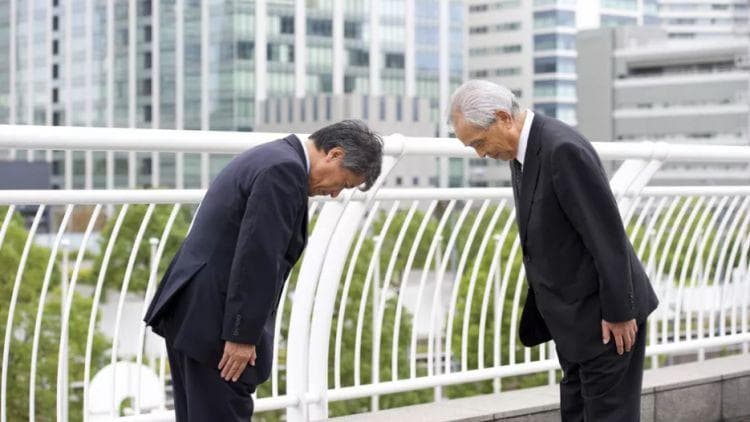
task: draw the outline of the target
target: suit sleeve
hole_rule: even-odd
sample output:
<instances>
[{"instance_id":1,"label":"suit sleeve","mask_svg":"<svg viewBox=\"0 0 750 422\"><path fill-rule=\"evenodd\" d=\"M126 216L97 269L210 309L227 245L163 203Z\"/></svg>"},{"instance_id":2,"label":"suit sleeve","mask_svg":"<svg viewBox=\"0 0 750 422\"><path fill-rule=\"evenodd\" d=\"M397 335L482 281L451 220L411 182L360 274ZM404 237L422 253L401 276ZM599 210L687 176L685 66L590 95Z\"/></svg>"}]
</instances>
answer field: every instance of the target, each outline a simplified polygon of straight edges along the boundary
<instances>
[{"instance_id":1,"label":"suit sleeve","mask_svg":"<svg viewBox=\"0 0 750 422\"><path fill-rule=\"evenodd\" d=\"M283 259L289 245L301 207L300 201L304 199L302 184L306 182L302 169L292 164L282 164L271 167L256 177L248 197L229 277L221 337L223 340L248 344L258 344L264 326L275 305L276 297L283 281Z\"/></svg>"},{"instance_id":2,"label":"suit sleeve","mask_svg":"<svg viewBox=\"0 0 750 422\"><path fill-rule=\"evenodd\" d=\"M610 322L620 322L629 320L635 317L632 279L626 235L616 202L609 186L609 182L596 154L592 149L570 142L559 146L552 152L553 185L559 201L565 214L581 237L586 248L593 258L599 277L599 293L603 319Z\"/></svg>"}]
</instances>

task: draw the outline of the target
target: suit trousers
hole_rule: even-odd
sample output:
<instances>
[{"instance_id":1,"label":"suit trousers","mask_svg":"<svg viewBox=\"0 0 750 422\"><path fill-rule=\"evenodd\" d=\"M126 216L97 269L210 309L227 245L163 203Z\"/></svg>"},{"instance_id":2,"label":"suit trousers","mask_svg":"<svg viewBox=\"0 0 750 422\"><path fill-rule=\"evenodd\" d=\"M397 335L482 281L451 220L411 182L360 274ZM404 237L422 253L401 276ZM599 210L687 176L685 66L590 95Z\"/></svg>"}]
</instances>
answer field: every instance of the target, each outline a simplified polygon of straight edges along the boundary
<instances>
[{"instance_id":1,"label":"suit trousers","mask_svg":"<svg viewBox=\"0 0 750 422\"><path fill-rule=\"evenodd\" d=\"M255 390L255 386L240 380L235 382L227 381L221 378L219 369L210 367L191 358L182 352L171 347L168 341L167 349L171 372L175 410L176 422L230 421L247 422L251 420L254 406L251 395Z\"/></svg>"},{"instance_id":2,"label":"suit trousers","mask_svg":"<svg viewBox=\"0 0 750 422\"><path fill-rule=\"evenodd\" d=\"M618 356L614 339L611 337L607 350L594 358L581 362L571 362L558 355L563 372L563 377L560 386L561 419L565 422L581 421L590 422L604 421L609 422L636 422L640 420L640 406L646 339L646 322L638 324L638 331L636 341L630 351Z\"/></svg>"}]
</instances>

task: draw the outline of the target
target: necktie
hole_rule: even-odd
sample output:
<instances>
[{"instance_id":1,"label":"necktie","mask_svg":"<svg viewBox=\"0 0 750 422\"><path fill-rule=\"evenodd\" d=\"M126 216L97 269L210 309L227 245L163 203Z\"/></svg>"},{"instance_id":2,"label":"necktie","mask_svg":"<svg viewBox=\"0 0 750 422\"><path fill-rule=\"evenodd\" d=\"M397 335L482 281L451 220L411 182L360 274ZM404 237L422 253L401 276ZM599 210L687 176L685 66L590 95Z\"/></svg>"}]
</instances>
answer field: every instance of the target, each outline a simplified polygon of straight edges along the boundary
<instances>
[{"instance_id":1,"label":"necktie","mask_svg":"<svg viewBox=\"0 0 750 422\"><path fill-rule=\"evenodd\" d=\"M514 195L516 203L519 201L521 192L522 182L522 167L520 163L515 159L510 161L511 166L512 180Z\"/></svg>"}]
</instances>

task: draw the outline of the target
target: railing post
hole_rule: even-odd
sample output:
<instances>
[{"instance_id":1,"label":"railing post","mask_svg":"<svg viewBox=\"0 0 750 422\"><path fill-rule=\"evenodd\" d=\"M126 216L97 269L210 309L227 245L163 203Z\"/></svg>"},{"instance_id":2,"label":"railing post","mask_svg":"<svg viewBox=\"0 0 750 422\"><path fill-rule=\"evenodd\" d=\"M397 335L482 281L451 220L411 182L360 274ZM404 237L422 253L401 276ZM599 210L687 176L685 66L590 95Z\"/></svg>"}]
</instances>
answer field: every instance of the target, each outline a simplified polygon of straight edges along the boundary
<instances>
[{"instance_id":1,"label":"railing post","mask_svg":"<svg viewBox=\"0 0 750 422\"><path fill-rule=\"evenodd\" d=\"M288 422L301 422L309 420L306 397L308 390L308 375L310 363L315 357L310 354L310 346L311 316L317 288L327 249L340 218L343 208L339 202L331 202L324 205L315 224L315 227L308 241L307 250L316 252L306 254L301 264L294 294L294 300L290 317L287 351L295 351L287 355L287 394L300 400L297 406L288 407L286 414ZM326 268L332 267L326 261ZM326 330L326 342L328 333Z\"/></svg>"},{"instance_id":2,"label":"railing post","mask_svg":"<svg viewBox=\"0 0 750 422\"><path fill-rule=\"evenodd\" d=\"M70 243L69 239L65 238L61 242L62 247L61 280L61 318L65 318L66 310L65 308L69 285L68 275L69 273L69 265ZM68 339L66 335L60 347L63 351L64 355L62 366L61 374L63 390L61 395L62 401L61 407L62 411L62 421L68 421L68 390L69 386L68 381L68 355L67 345Z\"/></svg>"},{"instance_id":3,"label":"railing post","mask_svg":"<svg viewBox=\"0 0 750 422\"><path fill-rule=\"evenodd\" d=\"M436 334L434 340L435 353L433 357L433 362L429 363L434 365L434 375L440 375L443 366L442 357L442 329L441 325L442 311L440 284L435 283L436 289L434 296L433 308L437 307L439 311L434 313L434 317L430 322L431 326L431 330L436 330ZM437 243L435 262L435 267L439 273L442 266L443 251L442 248L442 235L436 235ZM437 402L442 400L442 385L436 385L433 390L433 400Z\"/></svg>"},{"instance_id":4,"label":"railing post","mask_svg":"<svg viewBox=\"0 0 750 422\"><path fill-rule=\"evenodd\" d=\"M349 202L347 206L342 203L330 203L325 206L335 208L337 215L341 216L337 223L327 250L322 255L326 264L321 270L314 302L314 309L310 329L309 368L308 366L309 379L307 387L309 392L318 399L310 403L309 410L309 420L320 420L328 417L328 406L326 395L328 388L328 355L330 335L334 309L340 280L349 255L350 246L358 231L359 226L366 209L364 202Z\"/></svg>"},{"instance_id":5,"label":"railing post","mask_svg":"<svg viewBox=\"0 0 750 422\"><path fill-rule=\"evenodd\" d=\"M381 249L383 240L383 236L375 236L373 239L375 244L373 254L373 258L375 262L373 280L372 313L372 329L376 330L379 325L378 322L381 316L379 314L380 288L380 267ZM379 363L380 357L376 342L380 338L381 332L376 332L372 337L372 351L371 382L374 384L379 382L379 374L380 370ZM379 395L371 395L371 411L375 411L379 410Z\"/></svg>"},{"instance_id":6,"label":"railing post","mask_svg":"<svg viewBox=\"0 0 750 422\"><path fill-rule=\"evenodd\" d=\"M551 340L546 343L546 347L548 348L548 353L549 359L553 360L557 358L555 345L554 340ZM548 385L554 385L557 383L556 376L556 369L549 369L548 374Z\"/></svg>"},{"instance_id":7,"label":"railing post","mask_svg":"<svg viewBox=\"0 0 750 422\"><path fill-rule=\"evenodd\" d=\"M307 420L320 420L328 417L328 403L327 399L328 383L328 352L333 313L341 277L347 261L351 244L357 233L362 220L370 206L371 201L387 176L397 164L401 157L384 157L381 174L379 178L371 189L365 201L350 201L329 203L324 207L315 229L316 234L327 211L337 217L331 226L325 226L327 237L330 241L317 250L321 251L316 259L327 264L315 273L318 277L318 288L314 300L314 310L309 328L310 335L307 374L309 382L306 386L308 391L314 398L308 409ZM295 422L289 416L299 416L294 409L287 408L287 417L290 422ZM288 378L298 378L300 374L292 374L292 367L288 365ZM401 135L391 135L391 139L402 141ZM289 350L296 350L289 340ZM294 335L290 327L290 339ZM376 312L375 306L372 312Z\"/></svg>"},{"instance_id":8,"label":"railing post","mask_svg":"<svg viewBox=\"0 0 750 422\"><path fill-rule=\"evenodd\" d=\"M148 284L149 286L156 285L157 281L156 281L158 270L158 266L159 262L157 254L159 243L159 239L156 237L150 237L149 240L150 249L149 262L149 279ZM139 369L136 375L136 385L138 386L134 403L134 406L136 414L141 414L141 396L142 382L141 375L142 371ZM139 353L137 361L138 366L141 367L142 363L141 360L141 356Z\"/></svg>"},{"instance_id":9,"label":"railing post","mask_svg":"<svg viewBox=\"0 0 750 422\"><path fill-rule=\"evenodd\" d=\"M500 311L500 302L503 298L500 296L502 267L502 260L499 260L498 268L493 277L493 288L494 292L493 309L494 312L493 317L493 330L499 330L499 328L495 326L494 321L500 321L500 316L498 315ZM501 392L502 386L502 377L497 377L493 379L493 392L497 393ZM500 234L495 234L493 237L496 243L496 250L500 249L503 238ZM502 361L497 364L502 366Z\"/></svg>"}]
</instances>

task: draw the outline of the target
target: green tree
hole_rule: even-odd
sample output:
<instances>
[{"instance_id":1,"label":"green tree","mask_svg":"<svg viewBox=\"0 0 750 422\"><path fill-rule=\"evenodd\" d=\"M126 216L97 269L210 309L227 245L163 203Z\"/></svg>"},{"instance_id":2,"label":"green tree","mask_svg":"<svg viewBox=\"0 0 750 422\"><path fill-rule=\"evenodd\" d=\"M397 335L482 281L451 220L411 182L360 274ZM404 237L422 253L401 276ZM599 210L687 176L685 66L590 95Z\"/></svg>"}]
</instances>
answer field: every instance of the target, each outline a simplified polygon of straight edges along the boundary
<instances>
[{"instance_id":1,"label":"green tree","mask_svg":"<svg viewBox=\"0 0 750 422\"><path fill-rule=\"evenodd\" d=\"M135 240L146 215L148 205L130 205L125 216L117 237L107 269L105 280L105 288L120 289L124 280L128 263L135 244ZM149 239L154 238L161 240L164 229L173 210L173 205L157 205L154 209L146 228L138 249L128 288L129 292L145 292L148 283L150 270L150 246ZM157 279L163 274L185 237L191 221L191 208L183 205L179 210L168 236L165 248L159 264ZM119 208L107 222L101 234L104 241L99 254L94 257L94 263L92 271L86 275L86 282L95 283L102 267L107 242L111 236L120 210Z\"/></svg>"},{"instance_id":2,"label":"green tree","mask_svg":"<svg viewBox=\"0 0 750 422\"><path fill-rule=\"evenodd\" d=\"M745 213L739 214L739 202L735 208L730 208L731 199L720 208L721 200L717 200L710 210L708 207L709 201L699 202L697 197L685 197L677 200L674 212L668 216L667 205L658 216L651 234L645 233L650 216L646 217L636 232L636 223L640 216L637 212L631 217L627 230L636 251L643 249L643 264L649 263L654 271L661 269L662 281L673 270L672 281L675 285L682 281L686 286L699 283L701 277L707 276L707 284L712 284L722 274L718 274L720 267L724 273L739 265L740 255L728 256L734 248L738 248L748 233L739 233ZM728 220L723 230L719 231L723 218ZM721 256L721 249L726 245L727 249L726 256ZM690 242L695 238L699 240L691 249ZM665 228L660 238L658 233L661 226ZM730 233L729 228L735 222L735 230ZM685 240L681 244L680 239L684 236Z\"/></svg>"},{"instance_id":3,"label":"green tree","mask_svg":"<svg viewBox=\"0 0 750 422\"><path fill-rule=\"evenodd\" d=\"M11 338L8 375L8 421L29 420L29 388L32 348L37 309L50 252L47 248L36 246L31 247L22 277L14 314L14 320ZM61 294L59 283L61 277L60 268L56 264L51 277L51 283L44 306L36 364L35 389L36 421L56 421L57 368L61 327ZM16 216L10 223L0 251L0 265L5 271L0 272L0 338L4 339L11 297L21 257L28 234L20 218ZM68 357L69 379L71 384L82 381L85 350L92 301L76 292L70 312L68 342ZM92 374L105 365L106 339L97 331L93 337ZM69 420L75 421L82 420L82 393L80 389L72 388L69 395ZM0 209L0 215L5 215L5 209Z\"/></svg>"},{"instance_id":4,"label":"green tree","mask_svg":"<svg viewBox=\"0 0 750 422\"><path fill-rule=\"evenodd\" d=\"M493 214L497 211L496 205L488 208L480 220L478 211L472 209L462 227L455 247L456 261L468 246L469 257L461 277L455 315L451 329L451 359L454 366L460 366L462 361L463 325L464 315L470 296L471 301L467 334L467 345L466 360L468 370L479 368L479 347L483 347L484 360L481 367L487 368L495 365L493 351L493 333L495 329L494 306L495 286L490 286L490 295L485 322L483 346L478 345L484 292L488 283L495 283L490 277L490 268L498 246L494 238L490 238L485 251L480 260L475 283L471 292L470 279L481 242L486 230L490 229ZM519 248L511 261L512 246L518 235L517 226L513 223L500 247L498 258L500 275L504 276L508 265L511 265L500 318L501 365L508 365L510 361L509 348L511 331L515 327L511 327L514 295L517 280L522 267L521 252ZM447 397L454 398L493 393L493 385L491 380L451 386L446 389ZM502 390L509 390L541 385L546 382L547 373L502 378ZM493 228L493 235L500 234L507 221L512 218L510 208L501 209L497 222ZM514 354L517 362L522 361L525 348L516 337ZM524 303L527 289L525 280L520 287L519 310L518 319ZM471 244L468 244L470 231L474 223L478 223L478 229ZM538 359L538 348L533 348L531 358Z\"/></svg>"}]
</instances>

